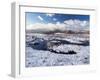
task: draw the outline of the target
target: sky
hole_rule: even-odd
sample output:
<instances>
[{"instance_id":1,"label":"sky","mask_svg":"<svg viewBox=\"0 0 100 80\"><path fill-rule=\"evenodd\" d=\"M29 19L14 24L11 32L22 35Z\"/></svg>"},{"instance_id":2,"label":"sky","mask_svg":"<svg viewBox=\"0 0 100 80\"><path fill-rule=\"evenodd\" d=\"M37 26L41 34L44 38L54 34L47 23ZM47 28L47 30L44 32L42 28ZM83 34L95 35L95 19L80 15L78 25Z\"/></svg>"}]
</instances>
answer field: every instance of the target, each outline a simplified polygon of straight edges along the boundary
<instances>
[{"instance_id":1,"label":"sky","mask_svg":"<svg viewBox=\"0 0 100 80\"><path fill-rule=\"evenodd\" d=\"M85 29L89 28L89 24L90 16L89 15L85 15L73 14L62 14L58 13L60 14L56 13L46 13L32 12L27 12L25 13L26 21L26 29L30 29L44 31L42 29L48 30L47 29L53 30L54 27L54 29L58 29L62 30L61 29L65 30L68 29L72 29L74 30L77 29L75 30L79 29L79 30L84 28Z\"/></svg>"}]
</instances>

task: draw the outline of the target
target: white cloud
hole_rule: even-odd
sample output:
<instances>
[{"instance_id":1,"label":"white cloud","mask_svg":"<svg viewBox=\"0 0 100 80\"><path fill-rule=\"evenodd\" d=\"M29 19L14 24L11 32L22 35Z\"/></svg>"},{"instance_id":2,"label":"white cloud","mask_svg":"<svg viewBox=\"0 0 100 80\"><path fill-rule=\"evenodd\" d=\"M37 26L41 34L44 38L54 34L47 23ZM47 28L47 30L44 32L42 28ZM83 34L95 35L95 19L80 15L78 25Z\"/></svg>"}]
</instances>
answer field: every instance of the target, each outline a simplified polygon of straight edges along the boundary
<instances>
[{"instance_id":1,"label":"white cloud","mask_svg":"<svg viewBox=\"0 0 100 80\"><path fill-rule=\"evenodd\" d=\"M89 30L89 21L85 21L77 20L66 20L65 19L64 24L66 24L67 29L76 30Z\"/></svg>"},{"instance_id":2,"label":"white cloud","mask_svg":"<svg viewBox=\"0 0 100 80\"><path fill-rule=\"evenodd\" d=\"M27 26L26 29L29 30L33 30L35 32L47 32L59 30L60 31L65 31L66 29L66 27L62 24L58 24L60 25L51 23L46 24L40 23L35 23L35 24Z\"/></svg>"},{"instance_id":3,"label":"white cloud","mask_svg":"<svg viewBox=\"0 0 100 80\"><path fill-rule=\"evenodd\" d=\"M84 21L79 25L84 26L89 26L89 22L88 21Z\"/></svg>"},{"instance_id":4,"label":"white cloud","mask_svg":"<svg viewBox=\"0 0 100 80\"><path fill-rule=\"evenodd\" d=\"M58 19L54 18L53 17L53 21L56 21Z\"/></svg>"},{"instance_id":5,"label":"white cloud","mask_svg":"<svg viewBox=\"0 0 100 80\"><path fill-rule=\"evenodd\" d=\"M80 31L89 30L89 21L85 21L75 20L66 20L62 23L59 22L59 21L54 24L52 23L44 24L46 23L37 23L30 25L25 28L28 30L33 30L35 32L44 32L57 31L68 31L66 30Z\"/></svg>"},{"instance_id":6,"label":"white cloud","mask_svg":"<svg viewBox=\"0 0 100 80\"><path fill-rule=\"evenodd\" d=\"M40 16L38 16L38 20L39 18L42 22L43 20L44 19Z\"/></svg>"},{"instance_id":7,"label":"white cloud","mask_svg":"<svg viewBox=\"0 0 100 80\"><path fill-rule=\"evenodd\" d=\"M64 23L68 25L74 25L74 21L72 20L65 20Z\"/></svg>"},{"instance_id":8,"label":"white cloud","mask_svg":"<svg viewBox=\"0 0 100 80\"><path fill-rule=\"evenodd\" d=\"M47 13L46 16L52 17L56 14L53 13Z\"/></svg>"},{"instance_id":9,"label":"white cloud","mask_svg":"<svg viewBox=\"0 0 100 80\"><path fill-rule=\"evenodd\" d=\"M56 22L56 25L60 25L61 24L58 20L58 22Z\"/></svg>"}]
</instances>

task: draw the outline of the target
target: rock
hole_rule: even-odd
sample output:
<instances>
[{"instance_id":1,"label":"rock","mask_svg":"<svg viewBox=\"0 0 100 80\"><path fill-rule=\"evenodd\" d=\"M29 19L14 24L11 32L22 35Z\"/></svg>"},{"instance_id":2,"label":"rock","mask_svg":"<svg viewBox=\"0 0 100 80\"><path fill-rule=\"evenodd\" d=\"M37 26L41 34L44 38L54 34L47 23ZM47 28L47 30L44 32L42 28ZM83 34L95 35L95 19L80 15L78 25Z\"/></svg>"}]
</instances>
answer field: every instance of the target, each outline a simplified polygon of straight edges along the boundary
<instances>
[{"instance_id":1,"label":"rock","mask_svg":"<svg viewBox=\"0 0 100 80\"><path fill-rule=\"evenodd\" d=\"M71 50L66 53L68 54L77 54L75 51Z\"/></svg>"}]
</instances>

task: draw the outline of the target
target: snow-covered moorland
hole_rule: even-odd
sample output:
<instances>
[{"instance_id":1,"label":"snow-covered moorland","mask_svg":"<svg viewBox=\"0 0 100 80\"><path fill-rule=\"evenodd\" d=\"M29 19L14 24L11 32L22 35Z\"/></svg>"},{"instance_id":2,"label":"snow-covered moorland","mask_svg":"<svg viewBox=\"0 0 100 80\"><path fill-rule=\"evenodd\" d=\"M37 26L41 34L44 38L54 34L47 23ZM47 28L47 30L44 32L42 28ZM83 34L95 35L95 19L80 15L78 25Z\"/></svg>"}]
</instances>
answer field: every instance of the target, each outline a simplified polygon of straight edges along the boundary
<instances>
[{"instance_id":1,"label":"snow-covered moorland","mask_svg":"<svg viewBox=\"0 0 100 80\"><path fill-rule=\"evenodd\" d=\"M26 62L25 66L27 67L31 67L48 66L56 66L73 65L82 65L89 64L90 62L89 42L89 34L83 33L85 34L76 34L78 33L74 34L60 33L45 34L47 33L35 33L27 32L26 35L26 57L25 62ZM73 51L72 54L68 52Z\"/></svg>"}]
</instances>

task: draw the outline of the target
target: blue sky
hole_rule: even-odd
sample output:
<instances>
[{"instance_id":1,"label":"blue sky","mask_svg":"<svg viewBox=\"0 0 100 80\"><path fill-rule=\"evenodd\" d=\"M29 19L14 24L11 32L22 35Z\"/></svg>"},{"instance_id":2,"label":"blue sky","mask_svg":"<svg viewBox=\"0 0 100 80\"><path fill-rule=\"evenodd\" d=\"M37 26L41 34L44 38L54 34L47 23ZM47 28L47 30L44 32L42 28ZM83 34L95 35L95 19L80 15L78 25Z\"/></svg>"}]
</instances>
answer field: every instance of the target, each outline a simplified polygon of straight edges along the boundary
<instances>
[{"instance_id":1,"label":"blue sky","mask_svg":"<svg viewBox=\"0 0 100 80\"><path fill-rule=\"evenodd\" d=\"M27 12L25 13L26 17L26 24L29 25L36 23L45 23L46 24L51 23L56 24L58 22L62 23L67 20L76 20L85 21L89 21L89 17L90 19L89 15L83 15L69 14L60 14L56 13L58 14L54 13L45 13L31 12Z\"/></svg>"}]
</instances>

